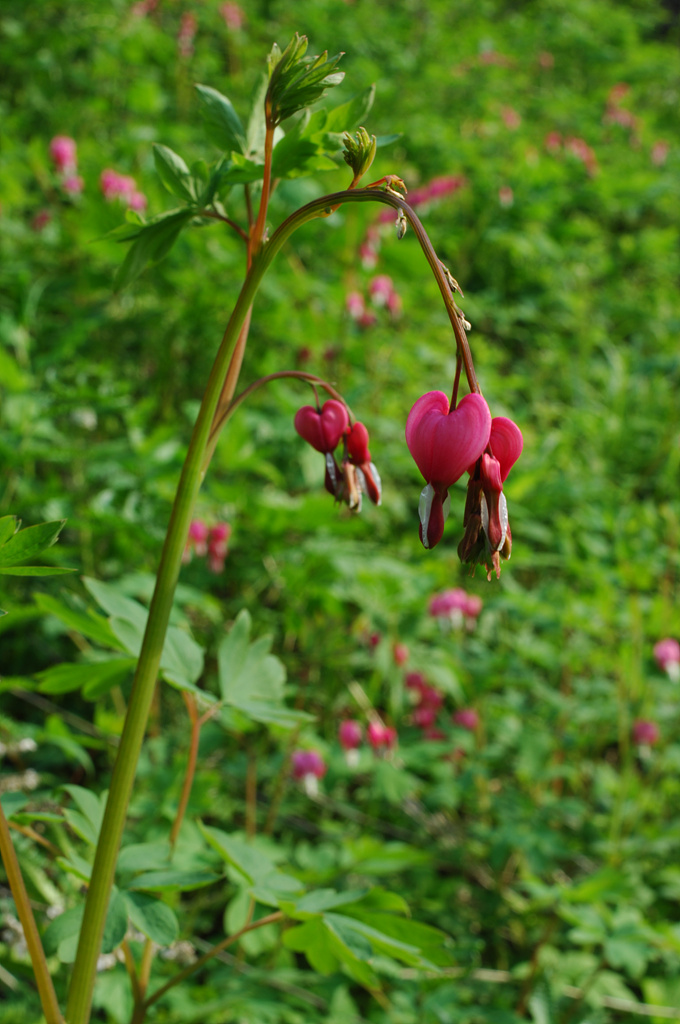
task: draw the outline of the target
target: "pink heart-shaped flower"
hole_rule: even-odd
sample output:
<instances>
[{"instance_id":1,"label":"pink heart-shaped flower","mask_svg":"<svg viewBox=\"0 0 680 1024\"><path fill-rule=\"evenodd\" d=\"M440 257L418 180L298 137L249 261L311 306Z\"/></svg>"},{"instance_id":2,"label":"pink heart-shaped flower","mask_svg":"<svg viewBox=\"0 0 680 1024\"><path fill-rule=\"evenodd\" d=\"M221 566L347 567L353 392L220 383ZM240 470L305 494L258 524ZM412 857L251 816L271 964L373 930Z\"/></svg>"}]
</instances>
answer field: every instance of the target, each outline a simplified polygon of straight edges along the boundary
<instances>
[{"instance_id":1,"label":"pink heart-shaped flower","mask_svg":"<svg viewBox=\"0 0 680 1024\"><path fill-rule=\"evenodd\" d=\"M523 439L521 431L513 421L505 417L494 417L492 420L489 444L494 456L500 464L501 482L505 481L512 467L519 457L523 448Z\"/></svg>"},{"instance_id":2,"label":"pink heart-shaped flower","mask_svg":"<svg viewBox=\"0 0 680 1024\"><path fill-rule=\"evenodd\" d=\"M407 419L405 434L408 448L425 480L446 489L457 481L469 466L477 461L488 444L491 428L491 416L486 402L482 396L476 393L466 395L459 403L455 410L449 412L449 399L443 392L435 391L424 395L414 404Z\"/></svg>"},{"instance_id":3,"label":"pink heart-shaped flower","mask_svg":"<svg viewBox=\"0 0 680 1024\"><path fill-rule=\"evenodd\" d=\"M325 402L320 412L312 406L305 406L299 409L295 415L294 426L299 435L321 453L329 453L334 451L343 435L349 427L349 420L346 408L340 401L332 399Z\"/></svg>"}]
</instances>

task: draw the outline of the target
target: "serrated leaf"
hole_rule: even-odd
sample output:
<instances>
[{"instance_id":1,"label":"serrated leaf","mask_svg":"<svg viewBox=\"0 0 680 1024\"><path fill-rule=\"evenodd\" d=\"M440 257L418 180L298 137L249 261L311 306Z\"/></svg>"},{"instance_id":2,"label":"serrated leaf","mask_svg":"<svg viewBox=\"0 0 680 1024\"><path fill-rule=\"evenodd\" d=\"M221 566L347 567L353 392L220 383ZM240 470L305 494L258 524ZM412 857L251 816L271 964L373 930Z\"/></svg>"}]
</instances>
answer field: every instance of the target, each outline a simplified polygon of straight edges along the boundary
<instances>
[{"instance_id":1,"label":"serrated leaf","mask_svg":"<svg viewBox=\"0 0 680 1024\"><path fill-rule=\"evenodd\" d=\"M201 102L201 112L209 139L225 152L235 151L241 153L246 153L246 135L239 117L229 99L218 91L208 86L196 85L196 89Z\"/></svg>"},{"instance_id":2,"label":"serrated leaf","mask_svg":"<svg viewBox=\"0 0 680 1024\"><path fill-rule=\"evenodd\" d=\"M127 888L131 890L164 891L191 891L208 886L220 880L220 876L202 871L188 871L168 869L147 871L135 877Z\"/></svg>"},{"instance_id":3,"label":"serrated leaf","mask_svg":"<svg viewBox=\"0 0 680 1024\"><path fill-rule=\"evenodd\" d=\"M186 164L182 158L168 147L158 144L154 144L153 149L156 169L163 184L170 193L178 198L193 202L197 199L196 191L192 177Z\"/></svg>"},{"instance_id":4,"label":"serrated leaf","mask_svg":"<svg viewBox=\"0 0 680 1024\"><path fill-rule=\"evenodd\" d=\"M169 211L139 229L129 250L114 279L114 291L120 291L138 277L143 271L148 263L158 262L167 254L174 244L181 231L195 215L195 211L191 209Z\"/></svg>"},{"instance_id":5,"label":"serrated leaf","mask_svg":"<svg viewBox=\"0 0 680 1024\"><path fill-rule=\"evenodd\" d=\"M250 643L251 617L244 608L238 615L230 632L222 641L218 650L218 669L221 694L224 701L239 708L245 702L263 701L272 702L282 701L286 674L282 661L269 653L272 638L265 636Z\"/></svg>"},{"instance_id":6,"label":"serrated leaf","mask_svg":"<svg viewBox=\"0 0 680 1024\"><path fill-rule=\"evenodd\" d=\"M85 699L94 699L106 692L122 680L135 667L135 660L126 658L117 658L113 660L86 664L64 663L39 672L36 676L39 682L39 692L55 694L65 693L82 688Z\"/></svg>"},{"instance_id":7,"label":"serrated leaf","mask_svg":"<svg viewBox=\"0 0 680 1024\"><path fill-rule=\"evenodd\" d=\"M131 923L140 931L152 941L163 947L170 946L176 939L179 933L179 923L173 910L160 900L144 893L131 891L123 893Z\"/></svg>"},{"instance_id":8,"label":"serrated leaf","mask_svg":"<svg viewBox=\"0 0 680 1024\"><path fill-rule=\"evenodd\" d=\"M12 566L25 561L45 550L55 543L66 521L60 520L41 524L21 530L9 538L0 548L0 566Z\"/></svg>"}]
</instances>

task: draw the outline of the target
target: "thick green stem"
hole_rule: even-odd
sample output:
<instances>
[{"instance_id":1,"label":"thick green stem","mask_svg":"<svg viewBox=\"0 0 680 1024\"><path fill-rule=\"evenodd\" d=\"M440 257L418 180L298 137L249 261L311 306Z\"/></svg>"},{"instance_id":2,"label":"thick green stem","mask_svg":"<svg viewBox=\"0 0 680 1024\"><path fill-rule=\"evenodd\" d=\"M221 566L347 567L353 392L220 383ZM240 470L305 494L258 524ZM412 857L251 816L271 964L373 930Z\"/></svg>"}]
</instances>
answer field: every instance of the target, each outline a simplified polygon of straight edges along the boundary
<instances>
[{"instance_id":1,"label":"thick green stem","mask_svg":"<svg viewBox=\"0 0 680 1024\"><path fill-rule=\"evenodd\" d=\"M203 478L202 462L213 419L232 352L255 293L269 261L257 260L245 281L213 366L182 471L164 547L122 736L113 772L108 800L100 833L69 992L66 1017L68 1024L88 1024L97 963L116 863L138 760L157 679L164 642L194 506Z\"/></svg>"},{"instance_id":2,"label":"thick green stem","mask_svg":"<svg viewBox=\"0 0 680 1024\"><path fill-rule=\"evenodd\" d=\"M164 642L195 502L205 474L204 459L215 415L234 350L261 280L277 253L299 226L346 202L380 202L403 212L410 223L437 280L448 311L471 391L479 391L466 338L441 264L418 218L405 201L395 193L369 188L347 190L323 197L308 204L289 217L257 251L228 324L210 375L182 471L167 533L123 731L112 776L111 785L98 842L69 991L66 1016L67 1024L88 1024L97 964L117 859L139 756L158 675Z\"/></svg>"},{"instance_id":3,"label":"thick green stem","mask_svg":"<svg viewBox=\"0 0 680 1024\"><path fill-rule=\"evenodd\" d=\"M26 890L4 811L0 804L0 850L20 923L22 927L32 964L42 1008L47 1024L64 1024L33 913Z\"/></svg>"}]
</instances>

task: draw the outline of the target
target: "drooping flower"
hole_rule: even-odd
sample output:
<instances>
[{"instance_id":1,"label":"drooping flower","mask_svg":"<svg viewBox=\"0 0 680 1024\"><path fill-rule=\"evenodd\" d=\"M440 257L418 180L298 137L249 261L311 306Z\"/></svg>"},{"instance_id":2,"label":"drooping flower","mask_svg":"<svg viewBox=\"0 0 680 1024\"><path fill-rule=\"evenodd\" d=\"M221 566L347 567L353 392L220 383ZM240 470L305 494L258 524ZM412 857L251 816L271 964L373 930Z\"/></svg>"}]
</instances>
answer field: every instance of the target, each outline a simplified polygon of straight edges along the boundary
<instances>
[{"instance_id":1,"label":"drooping flower","mask_svg":"<svg viewBox=\"0 0 680 1024\"><path fill-rule=\"evenodd\" d=\"M356 421L346 434L346 441L348 454L351 461L356 470L360 491L367 494L370 500L377 505L381 505L381 481L377 470L372 460L368 445L369 436L367 429L362 422Z\"/></svg>"},{"instance_id":2,"label":"drooping flower","mask_svg":"<svg viewBox=\"0 0 680 1024\"><path fill-rule=\"evenodd\" d=\"M634 722L632 730L632 734L634 742L640 745L650 746L658 742L660 731L658 725L652 721L639 719Z\"/></svg>"},{"instance_id":3,"label":"drooping flower","mask_svg":"<svg viewBox=\"0 0 680 1024\"><path fill-rule=\"evenodd\" d=\"M320 409L309 406L304 406L298 410L295 416L294 425L298 434L318 451L324 454L332 453L337 447L342 437L349 428L349 419L346 407L340 402L334 399L328 399Z\"/></svg>"},{"instance_id":4,"label":"drooping flower","mask_svg":"<svg viewBox=\"0 0 680 1024\"><path fill-rule=\"evenodd\" d=\"M393 748L396 743L397 737L397 733L395 729L386 725L380 721L371 721L367 728L367 739L374 751L388 750Z\"/></svg>"},{"instance_id":5,"label":"drooping flower","mask_svg":"<svg viewBox=\"0 0 680 1024\"><path fill-rule=\"evenodd\" d=\"M658 642L654 647L654 656L658 665L672 680L676 682L680 681L680 643L676 640L672 638L667 638Z\"/></svg>"},{"instance_id":6,"label":"drooping flower","mask_svg":"<svg viewBox=\"0 0 680 1024\"><path fill-rule=\"evenodd\" d=\"M292 771L294 778L302 783L304 789L308 796L312 797L318 795L318 780L326 774L327 767L320 754L316 750L295 750L292 756Z\"/></svg>"},{"instance_id":7,"label":"drooping flower","mask_svg":"<svg viewBox=\"0 0 680 1024\"><path fill-rule=\"evenodd\" d=\"M231 532L231 525L225 522L214 524L210 530L208 536L207 544L208 566L211 572L216 573L223 572L226 557L228 550L228 542Z\"/></svg>"},{"instance_id":8,"label":"drooping flower","mask_svg":"<svg viewBox=\"0 0 680 1024\"><path fill-rule=\"evenodd\" d=\"M408 646L400 641L394 644L393 655L395 663L399 666L405 664L409 657L410 652Z\"/></svg>"},{"instance_id":9,"label":"drooping flower","mask_svg":"<svg viewBox=\"0 0 680 1024\"><path fill-rule=\"evenodd\" d=\"M340 724L338 732L339 740L344 752L347 765L352 768L356 768L359 763L360 757L358 749L361 743L363 732L360 723L354 720L343 720Z\"/></svg>"},{"instance_id":10,"label":"drooping flower","mask_svg":"<svg viewBox=\"0 0 680 1024\"><path fill-rule=\"evenodd\" d=\"M341 722L338 731L340 744L346 751L355 749L360 745L362 737L362 727L356 720L346 719Z\"/></svg>"},{"instance_id":11,"label":"drooping flower","mask_svg":"<svg viewBox=\"0 0 680 1024\"><path fill-rule=\"evenodd\" d=\"M408 448L427 484L422 492L419 507L421 541L426 548L434 547L441 538L448 511L448 488L454 484L472 463L476 463L489 442L491 417L487 404L481 395L473 393L465 396L454 410L450 408L449 399L443 392L435 391L423 395L413 406L407 419L405 435Z\"/></svg>"},{"instance_id":12,"label":"drooping flower","mask_svg":"<svg viewBox=\"0 0 680 1024\"><path fill-rule=\"evenodd\" d=\"M74 174L77 166L76 151L76 143L74 139L66 136L56 136L51 140L49 149L51 157L57 170L61 173L66 174Z\"/></svg>"},{"instance_id":13,"label":"drooping flower","mask_svg":"<svg viewBox=\"0 0 680 1024\"><path fill-rule=\"evenodd\" d=\"M457 550L462 562L476 563L484 552L490 561L492 568L487 567L490 579L493 570L500 576L500 558L508 559L511 553L512 539L509 523L507 505L502 486L523 448L522 433L513 421L505 417L496 417L492 420L488 447L474 466L469 466L470 477L464 517L465 534Z\"/></svg>"},{"instance_id":14,"label":"drooping flower","mask_svg":"<svg viewBox=\"0 0 680 1024\"><path fill-rule=\"evenodd\" d=\"M475 709L470 708L466 709L461 709L453 714L453 722L466 730L474 732L477 728L480 720L478 712Z\"/></svg>"}]
</instances>

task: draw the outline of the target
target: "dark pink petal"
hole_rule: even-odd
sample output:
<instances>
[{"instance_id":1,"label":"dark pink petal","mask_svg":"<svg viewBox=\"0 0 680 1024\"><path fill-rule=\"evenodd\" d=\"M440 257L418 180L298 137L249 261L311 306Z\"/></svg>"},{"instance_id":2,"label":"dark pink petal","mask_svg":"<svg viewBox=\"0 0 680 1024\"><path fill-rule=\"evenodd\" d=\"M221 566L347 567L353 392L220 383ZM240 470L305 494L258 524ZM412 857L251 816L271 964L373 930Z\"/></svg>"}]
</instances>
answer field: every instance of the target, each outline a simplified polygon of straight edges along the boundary
<instances>
[{"instance_id":1,"label":"dark pink petal","mask_svg":"<svg viewBox=\"0 0 680 1024\"><path fill-rule=\"evenodd\" d=\"M367 429L362 422L356 421L350 429L347 435L347 449L352 459L356 465L360 465L365 462L370 462L371 458L368 446L369 435Z\"/></svg>"},{"instance_id":2,"label":"dark pink petal","mask_svg":"<svg viewBox=\"0 0 680 1024\"><path fill-rule=\"evenodd\" d=\"M346 408L341 402L332 399L325 402L320 412L310 406L303 406L296 414L294 424L297 432L318 451L325 453L334 451L343 435L349 427L349 420Z\"/></svg>"},{"instance_id":3,"label":"dark pink petal","mask_svg":"<svg viewBox=\"0 0 680 1024\"><path fill-rule=\"evenodd\" d=\"M489 443L494 456L500 462L501 481L505 481L512 467L519 457L523 448L523 438L520 430L513 421L505 417L493 417L491 424L491 429Z\"/></svg>"},{"instance_id":4,"label":"dark pink petal","mask_svg":"<svg viewBox=\"0 0 680 1024\"><path fill-rule=\"evenodd\" d=\"M478 394L469 394L462 399L455 410L449 413L449 399L443 392L434 391L422 396L413 406L408 416L405 433L408 447L417 465L426 481L441 484L445 489L458 480L466 469L478 459L488 444L491 427L491 416L485 400Z\"/></svg>"}]
</instances>

